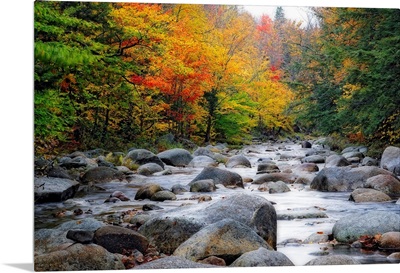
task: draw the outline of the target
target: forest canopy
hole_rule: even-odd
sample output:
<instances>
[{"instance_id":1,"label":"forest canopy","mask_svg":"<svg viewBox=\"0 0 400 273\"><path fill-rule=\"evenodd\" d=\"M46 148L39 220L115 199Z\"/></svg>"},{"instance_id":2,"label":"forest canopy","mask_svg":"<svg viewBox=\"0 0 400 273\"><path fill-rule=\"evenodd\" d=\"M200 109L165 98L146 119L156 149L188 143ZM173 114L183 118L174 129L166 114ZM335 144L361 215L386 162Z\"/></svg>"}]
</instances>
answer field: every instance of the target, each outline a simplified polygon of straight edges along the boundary
<instances>
[{"instance_id":1,"label":"forest canopy","mask_svg":"<svg viewBox=\"0 0 400 273\"><path fill-rule=\"evenodd\" d=\"M400 127L400 11L395 9L333 8L313 8L308 11L314 20L305 25L285 18L283 9L278 7L274 18L264 15L260 18L255 18L240 6L218 5L124 3L94 2L40 2L34 5L34 131L35 153L45 153L59 149L64 150L102 148L122 149L130 145L153 144L159 137L170 133L178 138L191 140L196 143L224 142L237 144L244 143L254 137L277 137L283 134L336 134L360 142L374 142L399 143Z\"/></svg>"}]
</instances>

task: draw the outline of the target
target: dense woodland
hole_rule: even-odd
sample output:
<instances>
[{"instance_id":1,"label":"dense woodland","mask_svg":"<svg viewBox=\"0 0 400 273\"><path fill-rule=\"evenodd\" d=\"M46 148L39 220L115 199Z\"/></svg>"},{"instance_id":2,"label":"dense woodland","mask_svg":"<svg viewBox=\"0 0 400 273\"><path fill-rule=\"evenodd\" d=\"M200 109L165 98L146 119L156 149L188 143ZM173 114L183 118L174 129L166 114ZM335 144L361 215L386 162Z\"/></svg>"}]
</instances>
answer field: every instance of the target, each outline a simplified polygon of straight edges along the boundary
<instances>
[{"instance_id":1,"label":"dense woodland","mask_svg":"<svg viewBox=\"0 0 400 273\"><path fill-rule=\"evenodd\" d=\"M278 8L274 18L265 15L259 19L254 18L241 7L224 5L155 4L88 2L35 2L34 13L34 127L35 152L41 154L78 149L104 148L109 149L122 149L134 146L155 147L158 139L167 133L200 144L219 141L236 144L244 143L254 137L278 137L283 135L308 134L331 135L363 143L400 144L400 9L327 8L310 8L310 21L304 24L286 19L282 8Z\"/></svg>"}]
</instances>

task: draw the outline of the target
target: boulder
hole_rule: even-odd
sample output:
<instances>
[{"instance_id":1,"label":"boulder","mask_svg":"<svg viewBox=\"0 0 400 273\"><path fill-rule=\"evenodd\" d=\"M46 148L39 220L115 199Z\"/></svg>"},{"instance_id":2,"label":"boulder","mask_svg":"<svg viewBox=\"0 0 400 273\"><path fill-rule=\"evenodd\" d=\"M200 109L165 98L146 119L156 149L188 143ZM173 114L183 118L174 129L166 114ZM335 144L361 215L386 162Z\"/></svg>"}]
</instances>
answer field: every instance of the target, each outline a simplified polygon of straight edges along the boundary
<instances>
[{"instance_id":1,"label":"boulder","mask_svg":"<svg viewBox=\"0 0 400 273\"><path fill-rule=\"evenodd\" d=\"M149 199L157 192L162 190L161 186L158 184L153 183L149 183L139 188L138 191L137 191L134 199L136 200Z\"/></svg>"},{"instance_id":2,"label":"boulder","mask_svg":"<svg viewBox=\"0 0 400 273\"><path fill-rule=\"evenodd\" d=\"M204 180L200 180L189 183L190 188L190 192L212 192L216 190L216 187L213 180L211 179L208 179Z\"/></svg>"},{"instance_id":3,"label":"boulder","mask_svg":"<svg viewBox=\"0 0 400 273\"><path fill-rule=\"evenodd\" d=\"M255 184L262 184L266 182L273 182L282 181L286 183L294 183L297 177L294 174L290 173L270 173L268 174L264 174L256 176L256 177L252 183Z\"/></svg>"},{"instance_id":4,"label":"boulder","mask_svg":"<svg viewBox=\"0 0 400 273\"><path fill-rule=\"evenodd\" d=\"M391 201L391 198L386 194L380 191L372 189L360 188L354 190L351 194L349 199L350 201L354 201L355 203L370 202L384 202Z\"/></svg>"},{"instance_id":5,"label":"boulder","mask_svg":"<svg viewBox=\"0 0 400 273\"><path fill-rule=\"evenodd\" d=\"M162 201L171 200L175 200L177 199L175 194L170 191L164 190L160 191L158 191L151 196L150 200L155 201L164 202Z\"/></svg>"},{"instance_id":6,"label":"boulder","mask_svg":"<svg viewBox=\"0 0 400 273\"><path fill-rule=\"evenodd\" d=\"M378 166L378 160L370 157L367 157L363 158L363 159L361 163L362 166Z\"/></svg>"},{"instance_id":7,"label":"boulder","mask_svg":"<svg viewBox=\"0 0 400 273\"><path fill-rule=\"evenodd\" d=\"M276 247L276 241L277 223L275 210L271 203L263 197L241 193L229 196L214 203L203 206L184 206L173 209L164 214L158 215L153 218L140 227L139 231L149 239L151 244L160 248L160 251L166 254L170 254L182 243L201 228L205 226L219 221L223 219L233 219L251 227L274 248Z\"/></svg>"},{"instance_id":8,"label":"boulder","mask_svg":"<svg viewBox=\"0 0 400 273\"><path fill-rule=\"evenodd\" d=\"M303 141L301 144L302 149L303 148L308 148L306 149L311 148L312 148L312 144L311 143L307 141Z\"/></svg>"},{"instance_id":9,"label":"boulder","mask_svg":"<svg viewBox=\"0 0 400 273\"><path fill-rule=\"evenodd\" d=\"M189 187L181 184L176 184L172 186L171 190L175 195L185 193L183 192L187 192L191 189Z\"/></svg>"},{"instance_id":10,"label":"boulder","mask_svg":"<svg viewBox=\"0 0 400 273\"><path fill-rule=\"evenodd\" d=\"M102 183L109 182L113 180L122 180L124 177L123 173L122 173L117 170L113 168L102 166L101 167L97 167L90 169L84 173L84 174L81 179L82 184L97 183Z\"/></svg>"},{"instance_id":11,"label":"boulder","mask_svg":"<svg viewBox=\"0 0 400 273\"><path fill-rule=\"evenodd\" d=\"M123 162L122 164L126 166L126 165L130 165L134 164L139 165L143 165L147 163L155 163L159 165L164 169L164 165L160 158L153 153L145 149L131 149L126 156L122 161Z\"/></svg>"},{"instance_id":12,"label":"boulder","mask_svg":"<svg viewBox=\"0 0 400 273\"><path fill-rule=\"evenodd\" d=\"M350 146L345 148L341 151L341 155L342 154L353 152L359 152L364 154L367 153L368 149L366 146Z\"/></svg>"},{"instance_id":13,"label":"boulder","mask_svg":"<svg viewBox=\"0 0 400 273\"><path fill-rule=\"evenodd\" d=\"M303 172L315 172L319 171L319 168L317 164L313 163L303 163L299 165L297 165L294 169L294 171Z\"/></svg>"},{"instance_id":14,"label":"boulder","mask_svg":"<svg viewBox=\"0 0 400 273\"><path fill-rule=\"evenodd\" d=\"M286 184L286 183L282 181L279 181L275 182L267 182L263 183L260 187L262 187L262 186L266 189L261 191L267 191L271 194L276 193L280 193L289 192L290 190L290 189ZM260 188L258 189L261 190Z\"/></svg>"},{"instance_id":15,"label":"boulder","mask_svg":"<svg viewBox=\"0 0 400 273\"><path fill-rule=\"evenodd\" d=\"M195 156L190 162L188 165L189 167L196 168L214 167L218 166L218 163L212 158L208 156L202 155L198 155L200 156Z\"/></svg>"},{"instance_id":16,"label":"boulder","mask_svg":"<svg viewBox=\"0 0 400 273\"><path fill-rule=\"evenodd\" d=\"M166 256L166 257L154 260L150 262L146 263L140 265L135 267L134 269L175 269L188 268L186 269L199 268L215 268L216 266L211 265L203 263L194 262L183 258L182 257L172 256Z\"/></svg>"},{"instance_id":17,"label":"boulder","mask_svg":"<svg viewBox=\"0 0 400 273\"><path fill-rule=\"evenodd\" d=\"M141 234L137 232L127 228L116 226L104 226L95 231L93 239L94 243L103 247L112 253L117 253L124 254L124 251L133 250L135 249L143 253L146 253L149 244L147 238Z\"/></svg>"},{"instance_id":18,"label":"boulder","mask_svg":"<svg viewBox=\"0 0 400 273\"><path fill-rule=\"evenodd\" d=\"M267 244L253 229L237 221L230 219L224 219L203 228L193 235L176 249L173 254L175 256L179 256L192 261L198 261L206 258L209 256L216 256L224 259L227 265L231 264L236 259L245 253L263 247L272 250L272 247Z\"/></svg>"},{"instance_id":19,"label":"boulder","mask_svg":"<svg viewBox=\"0 0 400 273\"><path fill-rule=\"evenodd\" d=\"M94 232L92 231L78 229L76 230L69 230L66 235L67 238L76 242L84 244L92 243L94 234Z\"/></svg>"},{"instance_id":20,"label":"boulder","mask_svg":"<svg viewBox=\"0 0 400 273\"><path fill-rule=\"evenodd\" d=\"M93 159L88 158L82 154L83 155L76 156L72 158L68 156L62 157L59 161L59 166L68 169L76 168L80 168L82 167L90 169L91 168L98 167L98 166L97 162Z\"/></svg>"},{"instance_id":21,"label":"boulder","mask_svg":"<svg viewBox=\"0 0 400 273\"><path fill-rule=\"evenodd\" d=\"M315 164L321 163L325 163L325 157L324 157L320 155L312 155L304 157L301 161L303 163L317 163Z\"/></svg>"},{"instance_id":22,"label":"boulder","mask_svg":"<svg viewBox=\"0 0 400 273\"><path fill-rule=\"evenodd\" d=\"M64 168L58 166L54 166L50 168L47 174L48 177L61 178L68 179L72 179L72 178L69 174Z\"/></svg>"},{"instance_id":23,"label":"boulder","mask_svg":"<svg viewBox=\"0 0 400 273\"><path fill-rule=\"evenodd\" d=\"M400 194L400 181L398 178L391 175L377 175L367 179L365 186L366 187L381 191L387 194Z\"/></svg>"},{"instance_id":24,"label":"boulder","mask_svg":"<svg viewBox=\"0 0 400 273\"><path fill-rule=\"evenodd\" d=\"M245 167L247 168L251 168L251 164L249 160L243 155L237 155L230 157L226 163L226 167L229 168L235 168L239 167L241 168Z\"/></svg>"},{"instance_id":25,"label":"boulder","mask_svg":"<svg viewBox=\"0 0 400 273\"><path fill-rule=\"evenodd\" d=\"M64 271L109 270L122 270L126 268L118 256L109 252L104 248L95 244L81 244L77 243L68 247L64 250L57 251L42 255L34 256L34 271Z\"/></svg>"},{"instance_id":26,"label":"boulder","mask_svg":"<svg viewBox=\"0 0 400 273\"><path fill-rule=\"evenodd\" d=\"M278 166L274 163L260 163L257 167L257 174L269 173L273 173L280 172L280 170Z\"/></svg>"},{"instance_id":27,"label":"boulder","mask_svg":"<svg viewBox=\"0 0 400 273\"><path fill-rule=\"evenodd\" d=\"M382 235L378 241L379 246L381 249L396 250L400 250L400 232L387 232L383 234Z\"/></svg>"},{"instance_id":28,"label":"boulder","mask_svg":"<svg viewBox=\"0 0 400 273\"><path fill-rule=\"evenodd\" d=\"M40 177L34 179L34 199L35 203L60 202L68 199L74 197L79 188L79 183L76 181L68 179L57 178L47 177Z\"/></svg>"},{"instance_id":29,"label":"boulder","mask_svg":"<svg viewBox=\"0 0 400 273\"><path fill-rule=\"evenodd\" d=\"M228 171L213 167L207 167L203 169L201 173L194 178L191 182L194 182L200 180L212 179L214 182L214 184L221 184L225 186L226 187L244 187L242 177L238 174L237 173Z\"/></svg>"},{"instance_id":30,"label":"boulder","mask_svg":"<svg viewBox=\"0 0 400 273\"><path fill-rule=\"evenodd\" d=\"M353 158L357 158L360 159L364 158L364 154L360 152L356 151L358 152L351 152L343 153L342 156L347 159Z\"/></svg>"},{"instance_id":31,"label":"boulder","mask_svg":"<svg viewBox=\"0 0 400 273\"><path fill-rule=\"evenodd\" d=\"M335 239L339 242L348 243L352 243L358 240L360 236L365 235L373 236L377 234L381 234L392 231L400 231L400 215L392 212L382 211L370 211L368 212L363 212L353 213L338 220L333 227L332 232Z\"/></svg>"},{"instance_id":32,"label":"boulder","mask_svg":"<svg viewBox=\"0 0 400 273\"><path fill-rule=\"evenodd\" d=\"M400 252L395 252L391 254L387 257L389 260L400 261Z\"/></svg>"},{"instance_id":33,"label":"boulder","mask_svg":"<svg viewBox=\"0 0 400 273\"><path fill-rule=\"evenodd\" d=\"M393 173L398 176L400 176L400 149L399 147L389 146L384 151L381 158L380 167L385 169Z\"/></svg>"},{"instance_id":34,"label":"boulder","mask_svg":"<svg viewBox=\"0 0 400 273\"><path fill-rule=\"evenodd\" d=\"M348 166L352 164L346 159L346 158L341 155L334 154L327 157L325 163L325 168L338 167Z\"/></svg>"},{"instance_id":35,"label":"boulder","mask_svg":"<svg viewBox=\"0 0 400 273\"><path fill-rule=\"evenodd\" d=\"M50 252L54 250L59 246L65 244L73 244L74 240L67 238L67 233L71 230L79 230L93 233L105 224L92 218L86 218L75 221L68 221L54 228L50 229L39 229L35 231L34 236L34 240L35 254L44 254Z\"/></svg>"},{"instance_id":36,"label":"boulder","mask_svg":"<svg viewBox=\"0 0 400 273\"><path fill-rule=\"evenodd\" d=\"M158 164L156 163L147 163L143 165L142 165L137 169L137 173L141 175L149 176L155 173L160 172L164 170L165 169Z\"/></svg>"},{"instance_id":37,"label":"boulder","mask_svg":"<svg viewBox=\"0 0 400 273\"><path fill-rule=\"evenodd\" d=\"M282 253L276 251L272 251L266 248L260 247L259 249L244 253L238 258L229 266L234 267L247 267L270 266L294 266L294 264L290 261L288 257Z\"/></svg>"},{"instance_id":38,"label":"boulder","mask_svg":"<svg viewBox=\"0 0 400 273\"><path fill-rule=\"evenodd\" d=\"M327 256L323 256L313 259L304 265L308 266L312 266L329 265L353 265L362 264L355 259L349 256L343 255L329 255Z\"/></svg>"},{"instance_id":39,"label":"boulder","mask_svg":"<svg viewBox=\"0 0 400 273\"><path fill-rule=\"evenodd\" d=\"M215 159L215 153L208 148L202 147L200 147L196 149L193 154L194 157L199 156L207 156L213 159Z\"/></svg>"},{"instance_id":40,"label":"boulder","mask_svg":"<svg viewBox=\"0 0 400 273\"><path fill-rule=\"evenodd\" d=\"M368 178L381 174L392 175L389 171L373 166L365 166L354 168L348 166L346 167L337 167L325 168L320 171L310 184L310 188L321 191L349 191L353 190L357 188L364 187L366 182Z\"/></svg>"},{"instance_id":41,"label":"boulder","mask_svg":"<svg viewBox=\"0 0 400 273\"><path fill-rule=\"evenodd\" d=\"M186 166L192 161L193 157L187 150L179 148L174 148L176 149L172 149L164 151L156 155L167 165L176 166L178 167L185 166Z\"/></svg>"},{"instance_id":42,"label":"boulder","mask_svg":"<svg viewBox=\"0 0 400 273\"><path fill-rule=\"evenodd\" d=\"M329 235L322 232L316 232L318 233L314 233L307 237L303 242L305 244L316 244L325 243L329 241Z\"/></svg>"}]
</instances>

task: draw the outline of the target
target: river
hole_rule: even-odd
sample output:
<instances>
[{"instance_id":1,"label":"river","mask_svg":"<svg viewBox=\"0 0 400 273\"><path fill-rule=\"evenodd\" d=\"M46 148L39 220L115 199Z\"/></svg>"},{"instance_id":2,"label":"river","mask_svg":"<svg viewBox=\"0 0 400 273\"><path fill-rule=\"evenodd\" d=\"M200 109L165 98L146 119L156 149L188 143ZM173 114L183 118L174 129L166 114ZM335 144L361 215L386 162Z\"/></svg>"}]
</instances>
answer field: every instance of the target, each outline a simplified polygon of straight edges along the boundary
<instances>
[{"instance_id":1,"label":"river","mask_svg":"<svg viewBox=\"0 0 400 273\"><path fill-rule=\"evenodd\" d=\"M293 211L306 209L323 211L328 217L324 218L316 218L285 220L278 220L278 230L277 234L278 250L283 253L296 265L302 265L324 253L344 254L352 256L364 264L388 263L392 262L387 257L389 253L381 251L367 251L345 247L333 247L322 244L307 244L289 243L284 245L279 243L292 238L302 241L312 234L330 234L333 226L338 219L355 212L376 210L391 211L400 214L400 206L395 201L380 203L355 203L348 200L350 192L322 192L311 190L308 185L296 184L290 184L291 192L271 194L267 192L258 190L259 185L246 183L244 189L240 188L231 189L220 187L213 193L204 193L212 197L212 203L223 197L233 193L242 192L261 196L273 202L278 215L286 211ZM154 202L149 200L138 201L134 200L138 187L148 182L153 182L170 189L173 185L179 183L186 186L195 176L201 172L202 168L181 168L171 167L172 175L154 176L148 177L134 176L128 181L117 181L101 184L102 190L91 191L83 196L78 196L61 203L35 204L35 230L42 228L51 228L66 221L91 217L108 222L122 221L121 216L125 211L140 211L143 205L152 203L162 207L164 211L178 207L185 203L192 203L198 206L206 206L209 202L200 203L196 200L190 200L195 193L188 192L178 195L175 201ZM300 158L308 151L297 144L277 145L261 144L243 148L243 152L252 164L252 168L240 168L228 169L238 173L244 178L255 178L257 169L257 161L261 158L271 158L282 168L292 168L301 163ZM117 190L122 192L132 201L112 203L104 203L110 194ZM84 213L76 216L73 211L79 209ZM62 217L55 216L58 212L63 212ZM280 159L284 153L286 155L284 160ZM319 164L319 168L323 169L323 164ZM219 168L226 168L221 164Z\"/></svg>"}]
</instances>

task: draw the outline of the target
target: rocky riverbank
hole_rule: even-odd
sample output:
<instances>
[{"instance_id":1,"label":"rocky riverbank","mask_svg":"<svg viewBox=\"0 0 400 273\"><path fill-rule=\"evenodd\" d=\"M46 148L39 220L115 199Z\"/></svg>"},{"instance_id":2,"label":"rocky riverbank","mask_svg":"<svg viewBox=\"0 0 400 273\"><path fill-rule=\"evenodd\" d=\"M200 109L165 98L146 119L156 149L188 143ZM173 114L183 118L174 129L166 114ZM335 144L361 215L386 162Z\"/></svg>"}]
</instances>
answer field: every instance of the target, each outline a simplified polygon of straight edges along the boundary
<instances>
[{"instance_id":1,"label":"rocky riverbank","mask_svg":"<svg viewBox=\"0 0 400 273\"><path fill-rule=\"evenodd\" d=\"M400 147L387 147L380 159L368 158L368 147L350 147L339 153L331 151L322 140L301 142L261 143L247 146L240 150L231 150L225 145L200 147L191 151L184 149L172 149L156 154L144 149L131 149L127 153L109 152L99 150L77 152L50 160L35 159L35 270L108 270L130 268L183 268L233 266L276 266L366 263L362 259L336 251L344 248L362 252L366 250L385 252L386 262L400 262ZM299 263L287 254L289 248L299 246L314 246L317 250L312 259ZM291 237L284 231L287 226L308 231L306 238ZM339 211L332 207L343 203L346 208ZM308 203L299 199L307 197Z\"/></svg>"}]
</instances>

